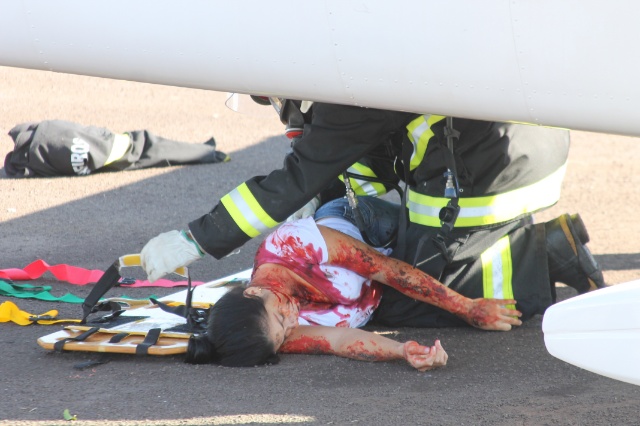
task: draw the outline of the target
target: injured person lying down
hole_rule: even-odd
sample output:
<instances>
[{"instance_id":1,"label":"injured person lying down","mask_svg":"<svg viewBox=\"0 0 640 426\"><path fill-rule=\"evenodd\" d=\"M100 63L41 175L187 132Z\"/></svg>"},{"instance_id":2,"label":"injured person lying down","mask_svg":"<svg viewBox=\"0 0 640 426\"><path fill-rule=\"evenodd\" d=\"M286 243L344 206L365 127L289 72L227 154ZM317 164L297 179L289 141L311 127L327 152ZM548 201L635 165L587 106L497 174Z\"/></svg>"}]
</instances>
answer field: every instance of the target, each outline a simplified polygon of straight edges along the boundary
<instances>
[{"instance_id":1,"label":"injured person lying down","mask_svg":"<svg viewBox=\"0 0 640 426\"><path fill-rule=\"evenodd\" d=\"M250 366L278 363L278 353L329 354L365 361L383 361L404 360L411 366L422 371L446 365L448 356L438 339L428 347L413 341L399 342L378 334L361 329L372 317L387 285L419 301L436 306L454 314L472 326L487 330L509 330L514 326L521 325L520 312L514 308L516 300L470 299L448 288L432 277L405 263L387 256L391 250L387 248L374 248L363 242L362 233L348 218L334 212L346 211L341 205L348 202L344 199L338 199L321 207L314 217L283 224L265 239L256 254L251 280L247 287L237 287L225 294L210 310L206 333L191 336L185 362L197 364L214 363L226 366ZM397 211L390 202L365 196L359 204L382 212L378 216ZM390 234L388 227L376 225L374 230L368 225L367 233ZM397 223L397 214L391 218Z\"/></svg>"}]
</instances>

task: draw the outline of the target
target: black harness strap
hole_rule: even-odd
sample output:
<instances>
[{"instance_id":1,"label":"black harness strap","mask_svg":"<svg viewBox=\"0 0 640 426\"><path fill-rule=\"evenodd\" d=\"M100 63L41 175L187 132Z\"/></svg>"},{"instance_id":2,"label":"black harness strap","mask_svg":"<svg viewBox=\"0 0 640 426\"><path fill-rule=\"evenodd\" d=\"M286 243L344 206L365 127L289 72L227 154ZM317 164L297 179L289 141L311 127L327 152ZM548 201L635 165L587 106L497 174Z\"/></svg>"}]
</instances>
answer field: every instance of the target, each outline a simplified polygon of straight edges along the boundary
<instances>
[{"instance_id":1,"label":"black harness strap","mask_svg":"<svg viewBox=\"0 0 640 426\"><path fill-rule=\"evenodd\" d=\"M164 311L187 319L187 321L185 330L189 332L200 332L205 331L208 317L209 309L188 307L190 305L185 305L171 306L156 299L150 297L150 301Z\"/></svg>"},{"instance_id":2,"label":"black harness strap","mask_svg":"<svg viewBox=\"0 0 640 426\"><path fill-rule=\"evenodd\" d=\"M161 302L154 298L148 299L154 304L158 306L161 310L181 317L186 318L188 313L186 305L171 306L163 302Z\"/></svg>"},{"instance_id":3,"label":"black harness strap","mask_svg":"<svg viewBox=\"0 0 640 426\"><path fill-rule=\"evenodd\" d=\"M96 312L109 311L110 313L104 316L88 322L89 323L104 323L109 322L118 317L124 312L121 305L117 302L113 301L103 301L92 307L94 308L90 311L94 313Z\"/></svg>"},{"instance_id":4,"label":"black harness strap","mask_svg":"<svg viewBox=\"0 0 640 426\"><path fill-rule=\"evenodd\" d=\"M202 324L206 323L207 311L203 309L196 309L192 307L193 292L195 288L192 284L190 274L187 270L187 275L188 285L185 305L180 305L173 307L168 305L153 298L150 298L151 302L159 306L163 311L177 315L186 319L187 321L187 328L194 331L202 328Z\"/></svg>"},{"instance_id":5,"label":"black harness strap","mask_svg":"<svg viewBox=\"0 0 640 426\"><path fill-rule=\"evenodd\" d=\"M441 228L437 235L430 239L437 248L443 259L443 266L451 262L453 256L448 248L448 240L460 210L458 199L460 191L454 154L454 140L459 138L460 132L453 128L453 117L446 117L446 124L444 131L447 140L446 159L448 169L444 176L446 180L444 197L450 198L447 206L443 207L439 213L439 218L441 222ZM415 182L410 175L410 162L414 147L405 137L403 142L402 153L402 158L404 173L405 190L402 197L402 207L399 222L397 244L393 256L405 261L406 251L406 235L409 221L407 203L407 187L414 186ZM418 241L412 265L417 266L427 262L435 260L438 254L419 261L419 257L429 234L424 234ZM434 268L440 270L444 268Z\"/></svg>"},{"instance_id":6,"label":"black harness strap","mask_svg":"<svg viewBox=\"0 0 640 426\"><path fill-rule=\"evenodd\" d=\"M444 197L450 199L447 205L439 212L439 216L442 226L441 232L448 236L452 229L459 214L460 209L458 202L460 191L456 164L454 154L454 139L459 139L460 133L453 128L453 117L446 117L446 124L444 131L447 141L446 159L448 169L445 174L446 182L445 186Z\"/></svg>"},{"instance_id":7,"label":"black harness strap","mask_svg":"<svg viewBox=\"0 0 640 426\"><path fill-rule=\"evenodd\" d=\"M80 323L85 324L89 315L101 311L110 311L111 314L105 316L98 320L90 322L105 322L109 321L123 313L124 311L119 303L112 301L106 301L100 302L100 300L112 287L122 284L132 284L136 280L122 278L120 272L120 259L118 259L106 270L103 275L98 281L84 301L82 305L83 312L83 316ZM189 293L187 298L190 304L191 294L193 290L191 285L191 281L189 276Z\"/></svg>"},{"instance_id":8,"label":"black harness strap","mask_svg":"<svg viewBox=\"0 0 640 426\"><path fill-rule=\"evenodd\" d=\"M405 137L402 143L401 158L404 177L405 187L401 197L401 205L398 229L397 243L393 255L395 258L406 261L406 234L409 221L407 204L408 188L409 187L415 184L410 174L410 164L411 158L414 148L412 143Z\"/></svg>"},{"instance_id":9,"label":"black harness strap","mask_svg":"<svg viewBox=\"0 0 640 426\"><path fill-rule=\"evenodd\" d=\"M66 338L56 342L54 345L54 351L62 352L66 343L71 341L78 342L82 342L95 333L101 328L98 327L94 327L75 337Z\"/></svg>"},{"instance_id":10,"label":"black harness strap","mask_svg":"<svg viewBox=\"0 0 640 426\"><path fill-rule=\"evenodd\" d=\"M446 181L444 195L445 197L450 199L447 205L438 214L442 224L441 233L446 238L453 228L456 220L459 214L460 209L458 202L460 191L456 164L454 154L454 139L459 139L460 133L453 128L453 117L446 117L446 124L444 131L447 141L446 157L448 170L445 174Z\"/></svg>"},{"instance_id":11,"label":"black harness strap","mask_svg":"<svg viewBox=\"0 0 640 426\"><path fill-rule=\"evenodd\" d=\"M83 312L83 316L80 323L82 324L86 323L87 318L90 314L98 311L99 310L108 310L106 309L95 309L96 306L101 297L110 289L117 284L121 277L119 269L119 261L117 261L109 267L98 281L84 301L82 305Z\"/></svg>"},{"instance_id":12,"label":"black harness strap","mask_svg":"<svg viewBox=\"0 0 640 426\"><path fill-rule=\"evenodd\" d=\"M106 353L101 353L98 359L81 362L73 366L74 369L82 370L88 368L107 363L110 360L106 357Z\"/></svg>"},{"instance_id":13,"label":"black harness strap","mask_svg":"<svg viewBox=\"0 0 640 426\"><path fill-rule=\"evenodd\" d=\"M446 180L444 193L444 197L449 199L448 204L439 211L439 218L441 222L441 228L437 234L430 239L438 249L447 264L452 263L454 250L450 250L449 246L452 242L449 237L459 213L460 209L458 202L460 191L456 165L454 154L454 139L459 139L460 133L453 128L453 118L448 116L444 130L447 142L447 149L444 151L447 164L447 170L443 176ZM413 263L414 267L434 259L434 257L423 260L418 264L418 257L427 238L427 234L425 234L419 240Z\"/></svg>"},{"instance_id":14,"label":"black harness strap","mask_svg":"<svg viewBox=\"0 0 640 426\"><path fill-rule=\"evenodd\" d=\"M117 334L116 334L110 339L108 343L114 343L112 344L118 343L131 334L126 332L122 332Z\"/></svg>"},{"instance_id":15,"label":"black harness strap","mask_svg":"<svg viewBox=\"0 0 640 426\"><path fill-rule=\"evenodd\" d=\"M366 227L361 213L358 207L358 203L356 194L351 185L350 179L348 174L345 170L343 173L343 178L346 190L346 196L352 211L356 224L356 225L360 232L364 241L369 245L373 246L366 232Z\"/></svg>"},{"instance_id":16,"label":"black harness strap","mask_svg":"<svg viewBox=\"0 0 640 426\"><path fill-rule=\"evenodd\" d=\"M136 355L147 355L149 348L157 343L159 337L161 332L161 328L154 328L150 329L145 338L141 343L136 346Z\"/></svg>"}]
</instances>

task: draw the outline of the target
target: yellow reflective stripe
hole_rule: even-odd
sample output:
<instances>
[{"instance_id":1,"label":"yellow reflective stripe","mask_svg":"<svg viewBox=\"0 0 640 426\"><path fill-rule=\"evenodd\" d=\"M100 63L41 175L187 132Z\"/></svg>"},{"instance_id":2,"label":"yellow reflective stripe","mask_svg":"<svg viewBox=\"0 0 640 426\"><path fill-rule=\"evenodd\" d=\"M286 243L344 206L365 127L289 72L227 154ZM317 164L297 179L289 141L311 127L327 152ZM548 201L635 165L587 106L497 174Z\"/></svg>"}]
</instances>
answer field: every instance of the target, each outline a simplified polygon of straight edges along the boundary
<instances>
[{"instance_id":1,"label":"yellow reflective stripe","mask_svg":"<svg viewBox=\"0 0 640 426\"><path fill-rule=\"evenodd\" d=\"M252 238L270 230L272 228L279 224L269 216L263 209L250 191L246 183L244 183L222 197L221 202L227 210L238 227L246 234Z\"/></svg>"},{"instance_id":2,"label":"yellow reflective stripe","mask_svg":"<svg viewBox=\"0 0 640 426\"><path fill-rule=\"evenodd\" d=\"M127 152L131 145L131 137L127 134L116 134L113 143L111 151L104 165L108 165L116 161L121 159Z\"/></svg>"},{"instance_id":3,"label":"yellow reflective stripe","mask_svg":"<svg viewBox=\"0 0 640 426\"><path fill-rule=\"evenodd\" d=\"M407 126L408 136L412 143L413 143L414 149L410 159L410 171L413 171L422 162L427 149L428 143L434 134L430 126L446 118L444 116L432 115L423 115L410 122Z\"/></svg>"},{"instance_id":4,"label":"yellow reflective stripe","mask_svg":"<svg viewBox=\"0 0 640 426\"><path fill-rule=\"evenodd\" d=\"M485 298L506 299L514 299L512 282L513 272L509 236L505 236L497 241L494 245L485 251L481 256L483 275L483 294ZM512 305L506 305L514 309L516 308Z\"/></svg>"},{"instance_id":5,"label":"yellow reflective stripe","mask_svg":"<svg viewBox=\"0 0 640 426\"><path fill-rule=\"evenodd\" d=\"M371 182L355 178L350 178L351 185L355 193L362 196L366 195L375 196L383 195L387 192L385 186L378 182ZM374 171L370 168L361 163L356 163L346 170L352 173L374 178L377 176ZM344 182L343 175L340 175L339 179Z\"/></svg>"},{"instance_id":6,"label":"yellow reflective stripe","mask_svg":"<svg viewBox=\"0 0 640 426\"><path fill-rule=\"evenodd\" d=\"M531 213L554 204L559 200L562 182L566 168L566 163L552 174L537 182L527 186L500 194L490 196L463 198L459 198L460 212L455 224L456 227L467 227L491 225L507 221L527 213ZM448 204L449 199L442 197L432 197L409 190L408 205L411 222L425 226L437 227L441 226L439 215L440 209Z\"/></svg>"}]
</instances>

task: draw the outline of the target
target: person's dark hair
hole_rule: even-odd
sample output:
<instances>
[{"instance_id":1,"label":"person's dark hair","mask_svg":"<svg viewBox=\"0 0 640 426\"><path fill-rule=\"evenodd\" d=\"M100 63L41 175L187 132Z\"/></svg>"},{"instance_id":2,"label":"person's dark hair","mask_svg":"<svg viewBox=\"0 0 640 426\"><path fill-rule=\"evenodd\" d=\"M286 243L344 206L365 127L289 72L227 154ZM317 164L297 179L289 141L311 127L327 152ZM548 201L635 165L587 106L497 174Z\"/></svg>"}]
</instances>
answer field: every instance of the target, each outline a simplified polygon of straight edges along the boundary
<instances>
[{"instance_id":1,"label":"person's dark hair","mask_svg":"<svg viewBox=\"0 0 640 426\"><path fill-rule=\"evenodd\" d=\"M279 358L274 349L274 344L267 336L267 312L262 299L256 296L243 295L244 288L240 286L232 289L216 302L210 309L206 334L192 335L189 340L185 362L195 364L216 363L224 366L237 367L243 367L279 363Z\"/></svg>"}]
</instances>

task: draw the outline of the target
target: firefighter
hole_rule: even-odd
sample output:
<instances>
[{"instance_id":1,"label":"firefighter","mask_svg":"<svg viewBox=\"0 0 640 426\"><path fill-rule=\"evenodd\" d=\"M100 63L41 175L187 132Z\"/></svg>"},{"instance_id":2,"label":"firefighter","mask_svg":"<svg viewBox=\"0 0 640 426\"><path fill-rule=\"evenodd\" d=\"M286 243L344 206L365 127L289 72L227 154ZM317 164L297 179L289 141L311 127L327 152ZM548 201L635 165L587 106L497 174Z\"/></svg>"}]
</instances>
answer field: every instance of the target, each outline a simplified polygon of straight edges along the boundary
<instances>
[{"instance_id":1,"label":"firefighter","mask_svg":"<svg viewBox=\"0 0 640 426\"><path fill-rule=\"evenodd\" d=\"M223 197L211 212L189 223L188 230L164 233L149 241L142 251L142 261L151 281L208 253L220 258L250 239L271 229L304 206L361 159L387 145L393 146L400 160L393 165L397 176L409 185L402 198L407 211L400 218L400 230L394 256L410 263L467 297L516 299L524 319L541 313L555 301L555 281L565 282L581 293L604 286L601 270L586 247L589 237L579 216L564 215L545 224L533 224L532 214L558 202L569 148L569 133L565 130L518 124L492 122L319 103L314 103L311 111L302 112L303 122L282 169L248 180ZM460 324L456 317L391 290L385 294L374 319L381 324L397 326L446 326ZM288 110L296 112L293 121L301 122L296 104L289 104Z\"/></svg>"}]
</instances>

